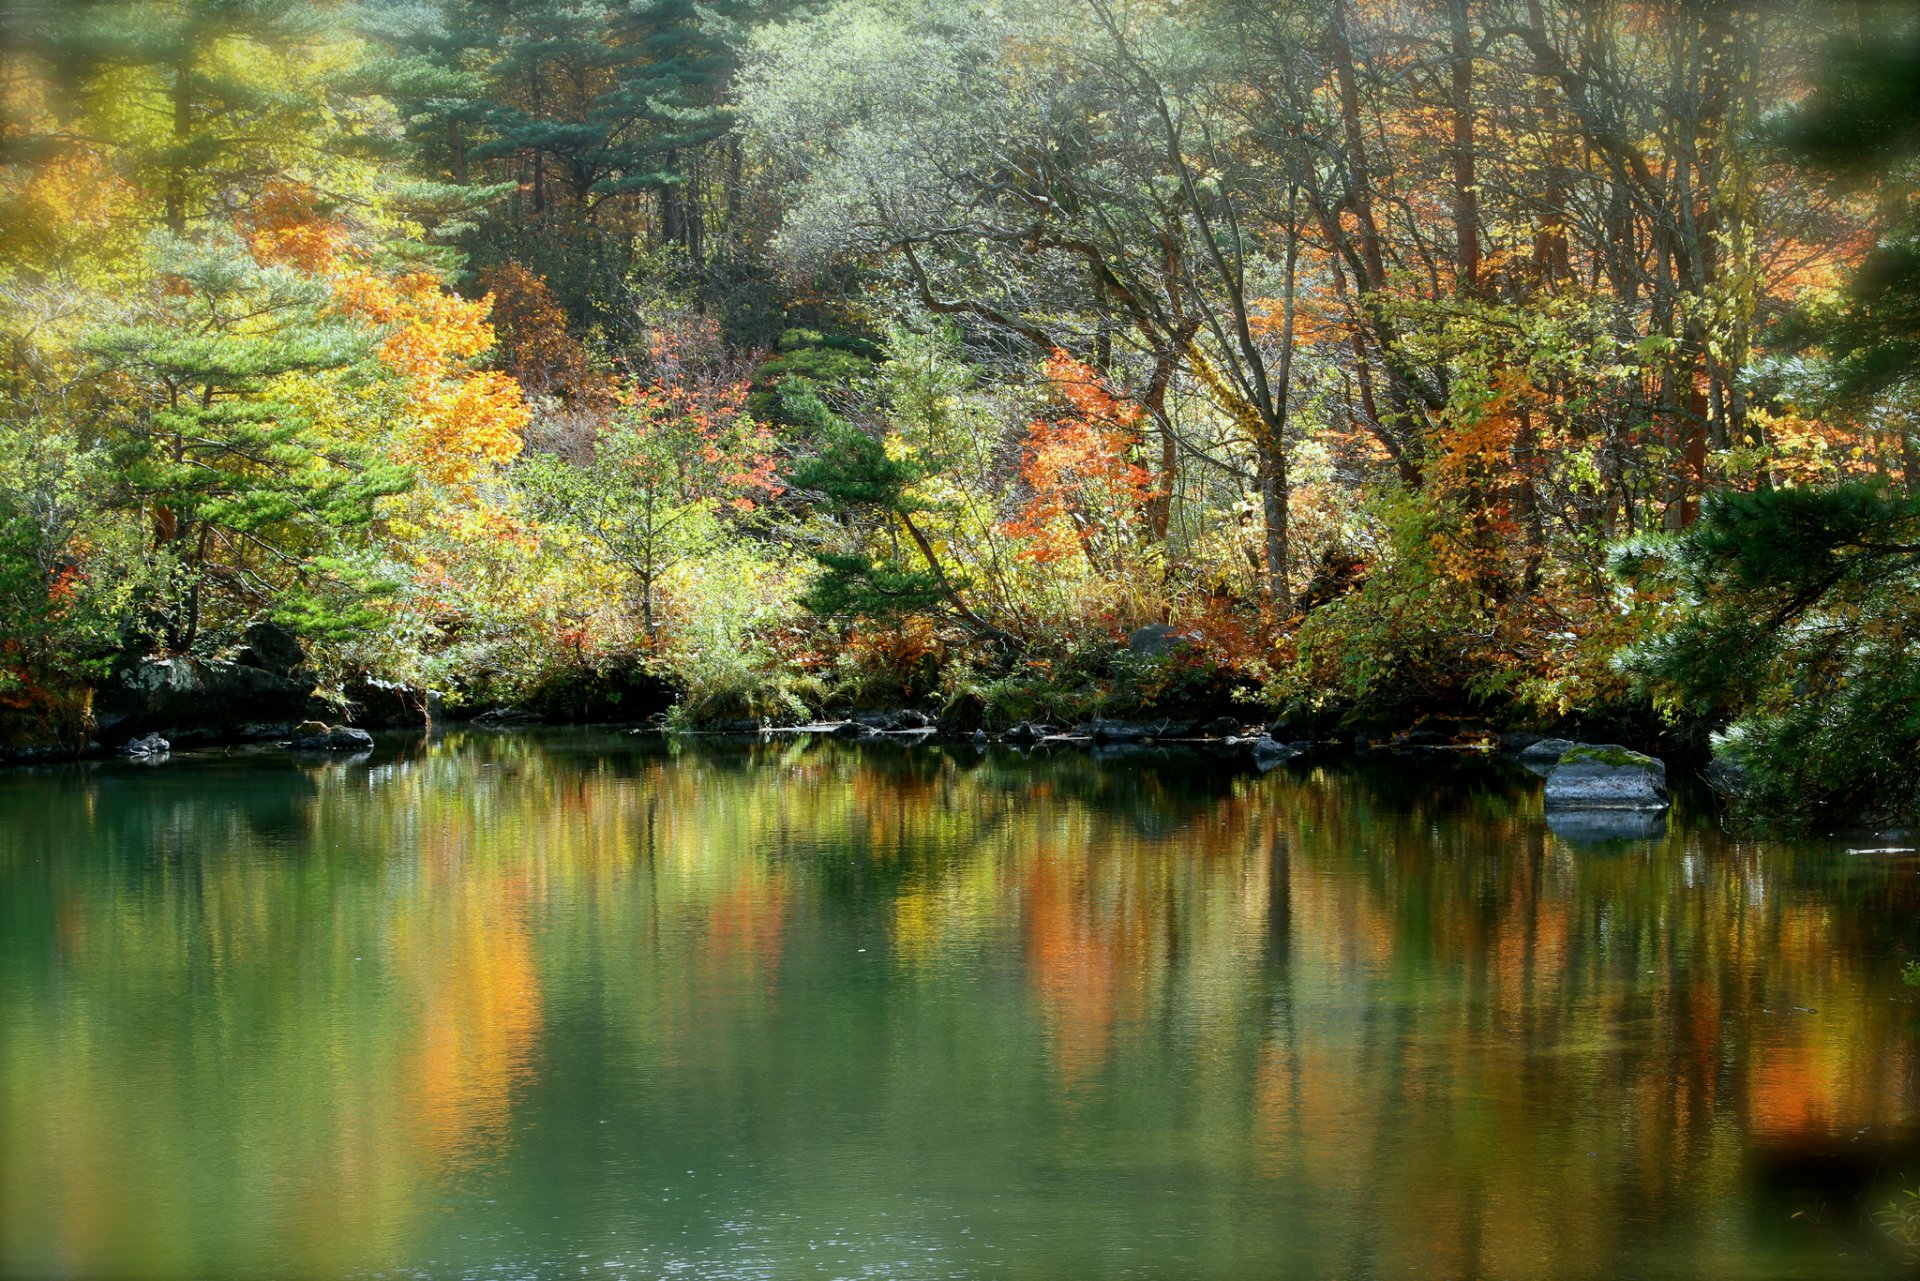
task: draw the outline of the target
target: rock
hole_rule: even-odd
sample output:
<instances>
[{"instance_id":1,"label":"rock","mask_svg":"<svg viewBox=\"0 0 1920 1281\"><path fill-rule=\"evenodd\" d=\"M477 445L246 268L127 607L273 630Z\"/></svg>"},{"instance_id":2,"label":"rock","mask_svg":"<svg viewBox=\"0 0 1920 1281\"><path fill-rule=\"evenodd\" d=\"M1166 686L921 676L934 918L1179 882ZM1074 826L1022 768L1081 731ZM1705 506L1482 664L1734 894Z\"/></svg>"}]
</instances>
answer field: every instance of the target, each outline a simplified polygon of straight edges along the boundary
<instances>
[{"instance_id":1,"label":"rock","mask_svg":"<svg viewBox=\"0 0 1920 1281\"><path fill-rule=\"evenodd\" d=\"M1447 735L1431 730L1412 730L1397 735L1390 739L1387 745L1390 750L1399 751L1421 751L1448 746L1451 742Z\"/></svg>"},{"instance_id":2,"label":"rock","mask_svg":"<svg viewBox=\"0 0 1920 1281\"><path fill-rule=\"evenodd\" d=\"M425 730L431 728L435 720L431 709L432 697L428 691L398 683L363 676L348 682L345 691L351 721L363 727Z\"/></svg>"},{"instance_id":3,"label":"rock","mask_svg":"<svg viewBox=\"0 0 1920 1281\"><path fill-rule=\"evenodd\" d=\"M880 731L856 721L844 721L833 725L826 733L835 739L857 739L880 733Z\"/></svg>"},{"instance_id":4,"label":"rock","mask_svg":"<svg viewBox=\"0 0 1920 1281\"><path fill-rule=\"evenodd\" d=\"M1281 743L1266 734L1261 734L1251 740L1250 749L1256 766L1265 771L1276 767L1301 754L1302 749L1294 745Z\"/></svg>"},{"instance_id":5,"label":"rock","mask_svg":"<svg viewBox=\"0 0 1920 1281\"><path fill-rule=\"evenodd\" d=\"M270 733L285 733L285 726L304 719L313 693L310 681L233 662L178 657L141 659L114 672L95 695L96 723L101 730L132 735L159 732L172 743L229 741L255 736L261 727L274 727Z\"/></svg>"},{"instance_id":6,"label":"rock","mask_svg":"<svg viewBox=\"0 0 1920 1281\"><path fill-rule=\"evenodd\" d=\"M1513 731L1499 734L1499 747L1502 752L1516 755L1544 740L1546 736L1536 732L1526 731Z\"/></svg>"},{"instance_id":7,"label":"rock","mask_svg":"<svg viewBox=\"0 0 1920 1281\"><path fill-rule=\"evenodd\" d=\"M297 727L300 732L286 744L290 749L302 751L347 752L372 751L375 741L367 731L358 728L317 726L320 732L312 732L315 724L310 722Z\"/></svg>"},{"instance_id":8,"label":"rock","mask_svg":"<svg viewBox=\"0 0 1920 1281\"><path fill-rule=\"evenodd\" d=\"M1539 777L1546 778L1551 774L1564 754L1580 745L1565 739L1549 738L1536 740L1518 753L1516 759L1523 768Z\"/></svg>"},{"instance_id":9,"label":"rock","mask_svg":"<svg viewBox=\"0 0 1920 1281\"><path fill-rule=\"evenodd\" d=\"M849 717L852 722L881 732L896 733L919 731L931 728L934 724L934 718L928 714L917 710L895 710L859 712Z\"/></svg>"},{"instance_id":10,"label":"rock","mask_svg":"<svg viewBox=\"0 0 1920 1281\"><path fill-rule=\"evenodd\" d=\"M317 737L326 735L331 728L325 723L313 720L307 720L301 722L293 727L291 734L294 739L301 739Z\"/></svg>"},{"instance_id":11,"label":"rock","mask_svg":"<svg viewBox=\"0 0 1920 1281\"><path fill-rule=\"evenodd\" d=\"M288 676L302 668L305 662L304 649L296 633L284 625L267 621L251 624L242 635L242 647L234 656L238 664L277 675Z\"/></svg>"},{"instance_id":12,"label":"rock","mask_svg":"<svg viewBox=\"0 0 1920 1281\"><path fill-rule=\"evenodd\" d=\"M539 715L520 708L508 707L498 707L482 713L474 718L474 724L488 728L506 728L540 723L542 719ZM757 729L760 723L756 721L752 723Z\"/></svg>"},{"instance_id":13,"label":"rock","mask_svg":"<svg viewBox=\"0 0 1920 1281\"><path fill-rule=\"evenodd\" d=\"M1213 738L1224 738L1238 735L1242 727L1236 718L1229 716L1219 716L1199 727L1199 731L1203 736Z\"/></svg>"},{"instance_id":14,"label":"rock","mask_svg":"<svg viewBox=\"0 0 1920 1281\"><path fill-rule=\"evenodd\" d=\"M171 746L168 740L157 734L151 734L130 740L120 749L122 753L130 757L141 758L168 754Z\"/></svg>"},{"instance_id":15,"label":"rock","mask_svg":"<svg viewBox=\"0 0 1920 1281\"><path fill-rule=\"evenodd\" d=\"M1131 654L1144 657L1162 657L1187 644L1191 638L1179 629L1165 624L1150 624L1134 630L1128 637L1127 648Z\"/></svg>"},{"instance_id":16,"label":"rock","mask_svg":"<svg viewBox=\"0 0 1920 1281\"><path fill-rule=\"evenodd\" d=\"M1024 721L1015 724L1002 735L1003 741L1015 744L1030 744L1038 742L1055 732L1052 727L1038 722Z\"/></svg>"},{"instance_id":17,"label":"rock","mask_svg":"<svg viewBox=\"0 0 1920 1281\"><path fill-rule=\"evenodd\" d=\"M1669 805L1665 766L1660 760L1611 744L1577 746L1563 754L1547 781L1545 798L1548 809L1653 811L1664 810Z\"/></svg>"},{"instance_id":18,"label":"rock","mask_svg":"<svg viewBox=\"0 0 1920 1281\"><path fill-rule=\"evenodd\" d=\"M1096 744L1138 742L1153 736L1153 731L1147 726L1131 722L1105 719L1095 719L1087 724L1085 732Z\"/></svg>"}]
</instances>

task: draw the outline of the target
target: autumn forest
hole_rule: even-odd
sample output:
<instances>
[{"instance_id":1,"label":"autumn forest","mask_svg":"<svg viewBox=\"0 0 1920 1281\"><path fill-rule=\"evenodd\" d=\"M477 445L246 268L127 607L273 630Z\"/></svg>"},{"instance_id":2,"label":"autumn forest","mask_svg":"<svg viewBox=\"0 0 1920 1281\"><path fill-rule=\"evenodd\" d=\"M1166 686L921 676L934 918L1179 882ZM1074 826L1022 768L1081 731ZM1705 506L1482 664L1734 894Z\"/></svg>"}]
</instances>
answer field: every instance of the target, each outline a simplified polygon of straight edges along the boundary
<instances>
[{"instance_id":1,"label":"autumn forest","mask_svg":"<svg viewBox=\"0 0 1920 1281\"><path fill-rule=\"evenodd\" d=\"M1783 825L1888 824L1920 810L1920 7L1904 0L711 0L5 0L0 87L0 748L81 750L99 737L95 694L141 659L229 659L264 622L296 634L319 696L345 704L368 682L436 693L446 710L706 728L802 722L850 709L923 708L960 732L1098 716L1227 714L1308 733L1566 731L1716 761L1744 818Z\"/></svg>"}]
</instances>

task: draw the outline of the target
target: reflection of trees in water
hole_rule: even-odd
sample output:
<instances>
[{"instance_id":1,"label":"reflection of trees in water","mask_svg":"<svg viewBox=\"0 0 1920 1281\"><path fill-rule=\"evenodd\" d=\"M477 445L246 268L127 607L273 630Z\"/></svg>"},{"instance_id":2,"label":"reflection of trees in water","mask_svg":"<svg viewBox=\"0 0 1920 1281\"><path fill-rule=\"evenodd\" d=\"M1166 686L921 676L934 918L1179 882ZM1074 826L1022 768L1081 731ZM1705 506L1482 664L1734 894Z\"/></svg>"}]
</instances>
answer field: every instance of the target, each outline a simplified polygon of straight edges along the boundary
<instances>
[{"instance_id":1,"label":"reflection of trees in water","mask_svg":"<svg viewBox=\"0 0 1920 1281\"><path fill-rule=\"evenodd\" d=\"M1103 1239L1167 1237L1198 1274L1251 1262L1335 1271L1606 1275L1655 1247L1711 1263L1767 1146L1911 1120L1912 1028L1885 957L1912 942L1916 879L1850 870L1815 848L1745 844L1679 821L1658 841L1591 853L1547 833L1533 787L1491 768L1318 762L1259 776L1188 757L1099 768L1076 758L936 751L856 752L809 742L713 748L600 735L472 735L366 766L317 770L196 764L143 775L111 771L0 791L0 871L6 876L5 1131L0 1182L10 1241L57 1240L89 1271L224 1265L285 1248L323 1268L403 1262L434 1223L435 1183L492 1178L505 1205L548 1208L555 1172L705 1168L720 1149L756 1153L722 1202L674 1201L677 1230L713 1233L741 1199L832 1213L846 1167L884 1168L963 1205L982 1188L1182 1186L1201 1202L1129 1200L1045 1226L1059 1259L1096 1258ZM166 1188L157 1217L81 1223L78 1207L123 1205ZM545 1231L605 1234L606 1207L584 1198ZM1040 1230L1046 1202L994 1209ZM601 1145L641 1130L643 1152ZM145 1071L137 1102L115 1078Z\"/></svg>"}]
</instances>

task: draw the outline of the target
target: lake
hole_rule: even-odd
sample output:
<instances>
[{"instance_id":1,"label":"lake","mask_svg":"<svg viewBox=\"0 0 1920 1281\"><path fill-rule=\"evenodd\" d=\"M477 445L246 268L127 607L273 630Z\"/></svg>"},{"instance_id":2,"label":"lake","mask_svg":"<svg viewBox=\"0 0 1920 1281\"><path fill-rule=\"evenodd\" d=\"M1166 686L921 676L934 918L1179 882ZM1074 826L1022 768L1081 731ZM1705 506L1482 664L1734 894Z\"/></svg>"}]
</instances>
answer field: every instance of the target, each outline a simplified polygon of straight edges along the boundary
<instances>
[{"instance_id":1,"label":"lake","mask_svg":"<svg viewBox=\"0 0 1920 1281\"><path fill-rule=\"evenodd\" d=\"M1899 1271L1902 1189L1920 1188L1920 1008L1900 969L1920 948L1920 876L1912 856L1850 853L1845 841L1765 842L1723 835L1702 797L1683 792L1665 832L1648 840L1569 841L1544 822L1538 780L1500 762L1435 756L1304 759L1267 774L1195 754L1032 755L958 747L678 741L585 730L449 734L339 762L258 751L0 773L0 1272L10 1277L1206 1278L1883 1276Z\"/></svg>"}]
</instances>

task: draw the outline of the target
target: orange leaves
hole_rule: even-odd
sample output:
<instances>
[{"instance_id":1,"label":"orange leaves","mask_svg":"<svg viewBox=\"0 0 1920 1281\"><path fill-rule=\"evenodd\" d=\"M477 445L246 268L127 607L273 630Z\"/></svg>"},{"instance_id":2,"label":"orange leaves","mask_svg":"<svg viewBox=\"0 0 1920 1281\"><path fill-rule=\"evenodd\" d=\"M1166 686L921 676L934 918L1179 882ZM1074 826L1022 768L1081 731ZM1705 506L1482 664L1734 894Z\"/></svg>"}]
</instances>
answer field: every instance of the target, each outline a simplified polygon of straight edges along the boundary
<instances>
[{"instance_id":1,"label":"orange leaves","mask_svg":"<svg viewBox=\"0 0 1920 1281\"><path fill-rule=\"evenodd\" d=\"M479 284L494 300L492 321L497 333L500 364L528 390L537 394L564 392L575 397L600 385L590 369L586 351L568 331L568 319L544 279L517 262L510 261L480 274Z\"/></svg>"},{"instance_id":2,"label":"orange leaves","mask_svg":"<svg viewBox=\"0 0 1920 1281\"><path fill-rule=\"evenodd\" d=\"M493 331L487 320L492 298L470 301L446 291L434 277L420 272L391 278L357 271L339 281L336 291L344 311L389 328L379 348L382 359L404 379L410 425L396 453L438 484L457 484L472 480L482 468L511 461L520 451L523 431L532 416L518 383L505 373L473 370L470 365L493 346Z\"/></svg>"},{"instance_id":3,"label":"orange leaves","mask_svg":"<svg viewBox=\"0 0 1920 1281\"><path fill-rule=\"evenodd\" d=\"M507 374L472 367L494 346L490 296L472 302L448 290L437 277L424 271L390 275L368 267L347 226L320 214L311 189L280 183L264 192L251 211L253 254L263 264L284 266L329 280L339 312L385 331L377 349L382 362L397 375L403 388L403 424L392 447L393 455L439 485L471 482L485 467L502 465L518 455L531 413L518 382Z\"/></svg>"},{"instance_id":4,"label":"orange leaves","mask_svg":"<svg viewBox=\"0 0 1920 1281\"><path fill-rule=\"evenodd\" d=\"M1484 582L1498 578L1507 552L1520 533L1512 508L1516 486L1533 483L1524 470L1521 445L1529 427L1526 417L1539 395L1521 372L1509 369L1496 372L1486 397L1451 414L1450 429L1441 437L1431 475L1438 494L1467 518L1464 530L1438 526L1431 539L1438 570L1459 583Z\"/></svg>"},{"instance_id":5,"label":"orange leaves","mask_svg":"<svg viewBox=\"0 0 1920 1281\"><path fill-rule=\"evenodd\" d=\"M1114 398L1097 371L1056 349L1045 362L1046 377L1069 411L1057 419L1032 422L1023 454L1021 476L1031 494L1022 514L1002 525L1006 533L1026 543L1021 557L1042 563L1059 560L1079 549L1097 566L1104 544L1123 536L1153 495L1152 472L1133 461L1143 415L1138 406ZM1106 547L1109 558L1117 553L1117 547Z\"/></svg>"},{"instance_id":6,"label":"orange leaves","mask_svg":"<svg viewBox=\"0 0 1920 1281\"><path fill-rule=\"evenodd\" d=\"M496 371L476 371L452 378L415 378L411 399L416 425L398 451L399 458L444 484L471 480L483 465L503 465L520 454L523 430L532 415L517 384L510 376Z\"/></svg>"},{"instance_id":7,"label":"orange leaves","mask_svg":"<svg viewBox=\"0 0 1920 1281\"><path fill-rule=\"evenodd\" d=\"M337 222L319 216L311 189L281 182L266 189L250 210L252 229L250 240L253 255L262 265L285 266L313 276L330 277L341 271L349 260L359 256L346 228Z\"/></svg>"}]
</instances>

